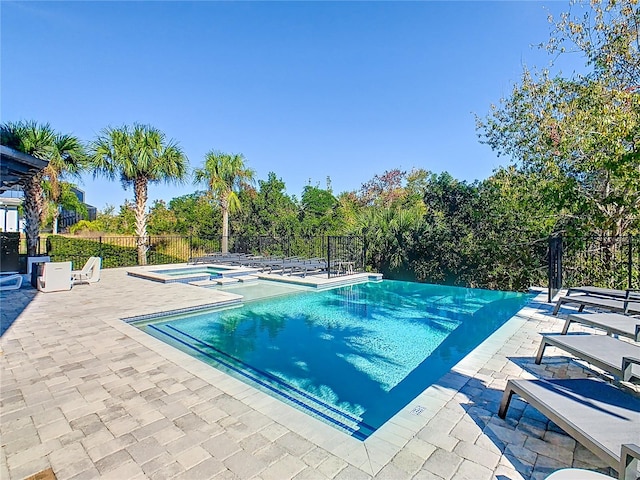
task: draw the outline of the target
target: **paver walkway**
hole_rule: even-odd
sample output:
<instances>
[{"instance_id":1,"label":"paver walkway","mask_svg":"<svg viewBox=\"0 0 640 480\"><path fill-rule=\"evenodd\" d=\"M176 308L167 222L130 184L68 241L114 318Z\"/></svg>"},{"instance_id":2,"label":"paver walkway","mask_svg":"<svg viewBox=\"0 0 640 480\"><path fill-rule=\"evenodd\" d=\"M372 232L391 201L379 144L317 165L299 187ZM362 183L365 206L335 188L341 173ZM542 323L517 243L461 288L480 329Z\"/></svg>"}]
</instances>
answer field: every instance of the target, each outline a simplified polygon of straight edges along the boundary
<instances>
[{"instance_id":1,"label":"paver walkway","mask_svg":"<svg viewBox=\"0 0 640 480\"><path fill-rule=\"evenodd\" d=\"M606 471L599 460L522 401L514 399L506 421L497 417L498 406L507 378L543 374L549 376L586 376L585 371L576 363L550 355L540 367L532 363L541 331L560 331L561 320L548 316L549 305L532 302L420 397L419 409L413 402L365 442L358 441L161 343L120 320L122 318L210 303L216 300L216 291L180 284L161 284L127 276L124 269L103 270L99 284L75 286L71 291L41 294L27 286L21 290L0 293L3 330L10 324L0 340L0 437L0 479L21 479L52 467L57 479L171 479L369 479L541 479L554 469L573 465Z\"/></svg>"}]
</instances>

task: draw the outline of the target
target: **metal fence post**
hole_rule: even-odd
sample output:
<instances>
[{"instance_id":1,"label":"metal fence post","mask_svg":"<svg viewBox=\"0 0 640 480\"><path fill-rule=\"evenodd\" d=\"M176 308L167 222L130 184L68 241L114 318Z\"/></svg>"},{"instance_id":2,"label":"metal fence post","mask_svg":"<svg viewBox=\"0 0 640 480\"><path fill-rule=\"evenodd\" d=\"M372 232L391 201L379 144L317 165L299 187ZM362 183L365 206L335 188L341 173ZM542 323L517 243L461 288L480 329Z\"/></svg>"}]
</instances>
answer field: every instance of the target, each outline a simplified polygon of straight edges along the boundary
<instances>
[{"instance_id":1,"label":"metal fence post","mask_svg":"<svg viewBox=\"0 0 640 480\"><path fill-rule=\"evenodd\" d=\"M562 235L557 235L555 236L550 236L548 247L549 251L548 258L548 301L552 302L554 296L562 287Z\"/></svg>"},{"instance_id":2,"label":"metal fence post","mask_svg":"<svg viewBox=\"0 0 640 480\"><path fill-rule=\"evenodd\" d=\"M331 278L331 237L327 236L327 273L328 277L326 278ZM324 242L324 238L323 236L323 240Z\"/></svg>"},{"instance_id":3,"label":"metal fence post","mask_svg":"<svg viewBox=\"0 0 640 480\"><path fill-rule=\"evenodd\" d=\"M633 268L632 241L633 236L630 233L628 236L628 288L631 289L632 287L632 272Z\"/></svg>"}]
</instances>

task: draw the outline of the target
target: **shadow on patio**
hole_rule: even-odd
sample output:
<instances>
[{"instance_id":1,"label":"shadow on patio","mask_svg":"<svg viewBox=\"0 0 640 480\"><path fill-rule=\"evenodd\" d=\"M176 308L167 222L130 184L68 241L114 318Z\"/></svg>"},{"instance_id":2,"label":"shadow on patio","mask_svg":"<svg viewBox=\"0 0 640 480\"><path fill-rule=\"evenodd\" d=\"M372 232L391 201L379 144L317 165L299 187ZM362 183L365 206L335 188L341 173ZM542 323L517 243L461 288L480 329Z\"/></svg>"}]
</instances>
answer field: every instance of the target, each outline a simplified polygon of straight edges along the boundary
<instances>
[{"instance_id":1,"label":"shadow on patio","mask_svg":"<svg viewBox=\"0 0 640 480\"><path fill-rule=\"evenodd\" d=\"M483 433L500 451L522 478L540 480L561 468L574 467L594 470L618 478L609 467L550 420L518 396L513 396L506 419L498 418L498 411L504 390L489 386L486 381L451 371L461 383L467 380L459 392L467 396L467 400L459 403ZM582 370L581 375L568 375L572 377L587 377L585 371L577 364L573 364L565 357L554 359L548 366L535 365L533 357L517 357L509 359L524 370L538 378L567 377L567 364L571 365L570 370ZM497 475L497 480L513 480L503 475Z\"/></svg>"},{"instance_id":2,"label":"shadow on patio","mask_svg":"<svg viewBox=\"0 0 640 480\"><path fill-rule=\"evenodd\" d=\"M29 282L23 281L21 288L17 290L0 291L0 302L2 306L0 310L0 338L10 328L13 323L21 314L38 293L37 289L33 288Z\"/></svg>"}]
</instances>

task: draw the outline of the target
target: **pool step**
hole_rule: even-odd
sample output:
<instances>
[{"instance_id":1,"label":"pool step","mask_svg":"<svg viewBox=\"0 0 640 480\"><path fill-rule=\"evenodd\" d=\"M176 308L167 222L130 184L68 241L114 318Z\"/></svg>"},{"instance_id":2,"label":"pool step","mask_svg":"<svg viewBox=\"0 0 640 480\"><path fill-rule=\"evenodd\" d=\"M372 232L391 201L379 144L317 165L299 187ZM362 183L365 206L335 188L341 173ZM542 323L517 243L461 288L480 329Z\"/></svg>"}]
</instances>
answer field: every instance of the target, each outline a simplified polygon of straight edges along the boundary
<instances>
[{"instance_id":1,"label":"pool step","mask_svg":"<svg viewBox=\"0 0 640 480\"><path fill-rule=\"evenodd\" d=\"M221 277L223 278L218 278L212 281L214 283L220 285L225 285L239 282L238 278L236 277L228 278L230 277Z\"/></svg>"},{"instance_id":2,"label":"pool step","mask_svg":"<svg viewBox=\"0 0 640 480\"><path fill-rule=\"evenodd\" d=\"M201 287L205 287L218 285L218 283L214 280L197 280L195 281L188 282L189 286L190 285Z\"/></svg>"},{"instance_id":3,"label":"pool step","mask_svg":"<svg viewBox=\"0 0 640 480\"><path fill-rule=\"evenodd\" d=\"M243 276L234 277L236 278L241 282L245 283L252 282L259 280L259 277L251 275L247 275Z\"/></svg>"}]
</instances>

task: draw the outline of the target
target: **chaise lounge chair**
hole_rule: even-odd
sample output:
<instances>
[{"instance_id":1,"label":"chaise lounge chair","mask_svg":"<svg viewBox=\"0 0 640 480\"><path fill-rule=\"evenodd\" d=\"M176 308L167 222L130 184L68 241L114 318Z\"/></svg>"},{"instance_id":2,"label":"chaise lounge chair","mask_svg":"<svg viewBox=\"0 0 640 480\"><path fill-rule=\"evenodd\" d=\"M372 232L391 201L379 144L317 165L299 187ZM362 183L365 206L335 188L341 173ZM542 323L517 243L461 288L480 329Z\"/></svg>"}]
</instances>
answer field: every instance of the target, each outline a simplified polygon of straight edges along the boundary
<instances>
[{"instance_id":1,"label":"chaise lounge chair","mask_svg":"<svg viewBox=\"0 0 640 480\"><path fill-rule=\"evenodd\" d=\"M553 315L557 315L560 308L563 304L574 304L579 306L578 312L582 312L585 307L596 308L618 312L625 314L629 314L640 313L640 293L631 290L626 292L626 297L623 299L586 294L570 295L563 296L559 298L553 311Z\"/></svg>"},{"instance_id":2,"label":"chaise lounge chair","mask_svg":"<svg viewBox=\"0 0 640 480\"><path fill-rule=\"evenodd\" d=\"M99 257L90 257L87 261L84 266L81 270L72 271L72 276L73 284L84 283L89 283L89 284L97 282L100 280L101 258Z\"/></svg>"},{"instance_id":3,"label":"chaise lounge chair","mask_svg":"<svg viewBox=\"0 0 640 480\"><path fill-rule=\"evenodd\" d=\"M505 418L513 395L517 394L561 428L567 433L614 469L620 468L622 446L626 444L634 444L638 442L640 427L640 398L624 391L609 383L594 378L582 379L569 379L531 380L513 379L508 381L503 395L498 414L500 418Z\"/></svg>"},{"instance_id":4,"label":"chaise lounge chair","mask_svg":"<svg viewBox=\"0 0 640 480\"><path fill-rule=\"evenodd\" d=\"M640 342L640 318L633 317L616 313L583 313L579 314L569 314L562 330L562 334L567 334L569 328L572 323L578 323L605 330L611 336L615 335L627 337L637 342Z\"/></svg>"},{"instance_id":5,"label":"chaise lounge chair","mask_svg":"<svg viewBox=\"0 0 640 480\"><path fill-rule=\"evenodd\" d=\"M72 286L71 262L47 262L43 264L42 274L37 278L37 284L38 290L45 292L50 292L70 290Z\"/></svg>"},{"instance_id":6,"label":"chaise lounge chair","mask_svg":"<svg viewBox=\"0 0 640 480\"><path fill-rule=\"evenodd\" d=\"M22 284L23 278L21 274L12 274L8 275L0 275L0 291L11 290L15 290L20 289Z\"/></svg>"},{"instance_id":7,"label":"chaise lounge chair","mask_svg":"<svg viewBox=\"0 0 640 480\"><path fill-rule=\"evenodd\" d=\"M187 263L190 264L233 264L238 262L247 257L248 255L244 254L226 253L213 253L202 256L190 257Z\"/></svg>"},{"instance_id":8,"label":"chaise lounge chair","mask_svg":"<svg viewBox=\"0 0 640 480\"><path fill-rule=\"evenodd\" d=\"M328 268L327 264L324 259L311 259L298 262L295 262L287 267L289 270L289 275L300 274L304 277L309 273L322 272L326 272ZM286 267L282 273L286 273Z\"/></svg>"},{"instance_id":9,"label":"chaise lounge chair","mask_svg":"<svg viewBox=\"0 0 640 480\"><path fill-rule=\"evenodd\" d=\"M571 335L555 334L544 334L534 362L540 365L544 353L547 346L552 346L560 349L603 370L608 372L620 379L627 381L634 379L640 379L640 346L604 335L575 334Z\"/></svg>"},{"instance_id":10,"label":"chaise lounge chair","mask_svg":"<svg viewBox=\"0 0 640 480\"><path fill-rule=\"evenodd\" d=\"M625 290L613 289L591 286L579 286L577 287L570 287L568 290L567 295L571 296L572 293L592 295L611 298L624 299L628 298L629 294L640 291L636 289L629 289Z\"/></svg>"}]
</instances>

